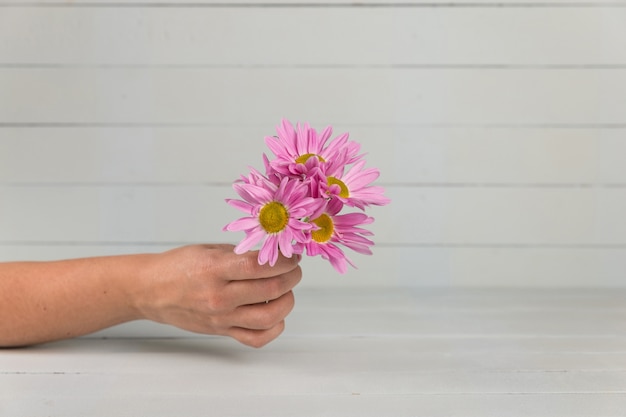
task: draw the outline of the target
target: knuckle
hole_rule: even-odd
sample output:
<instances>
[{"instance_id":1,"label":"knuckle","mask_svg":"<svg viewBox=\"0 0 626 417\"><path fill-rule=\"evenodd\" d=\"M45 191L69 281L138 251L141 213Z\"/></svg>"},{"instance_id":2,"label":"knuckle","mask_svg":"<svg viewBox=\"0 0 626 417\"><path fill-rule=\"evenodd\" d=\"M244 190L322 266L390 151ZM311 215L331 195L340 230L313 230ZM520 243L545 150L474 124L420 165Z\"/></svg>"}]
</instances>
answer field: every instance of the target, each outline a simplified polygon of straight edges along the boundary
<instances>
[{"instance_id":1,"label":"knuckle","mask_svg":"<svg viewBox=\"0 0 626 417\"><path fill-rule=\"evenodd\" d=\"M302 277L302 271L298 268L286 274L266 279L264 288L270 299L276 299L284 295L293 289L300 281Z\"/></svg>"},{"instance_id":2,"label":"knuckle","mask_svg":"<svg viewBox=\"0 0 626 417\"><path fill-rule=\"evenodd\" d=\"M256 321L257 328L267 330L273 328L281 319L276 316L276 313L267 311L263 311L258 314Z\"/></svg>"},{"instance_id":3,"label":"knuckle","mask_svg":"<svg viewBox=\"0 0 626 417\"><path fill-rule=\"evenodd\" d=\"M265 280L265 291L269 299L273 300L278 298L284 294L286 290L285 288L285 284L284 280L277 278L271 278Z\"/></svg>"},{"instance_id":4,"label":"knuckle","mask_svg":"<svg viewBox=\"0 0 626 417\"><path fill-rule=\"evenodd\" d=\"M291 271L294 276L294 278L296 282L296 284L300 282L303 276L303 274L302 270L300 266L298 266L293 270Z\"/></svg>"},{"instance_id":5,"label":"knuckle","mask_svg":"<svg viewBox=\"0 0 626 417\"><path fill-rule=\"evenodd\" d=\"M257 259L251 256L237 256L237 269L246 276L255 276L257 273L259 267Z\"/></svg>"},{"instance_id":6,"label":"knuckle","mask_svg":"<svg viewBox=\"0 0 626 417\"><path fill-rule=\"evenodd\" d=\"M299 266L297 268L289 272L283 276L283 287L284 289L283 293L294 288L302 279L302 271Z\"/></svg>"},{"instance_id":7,"label":"knuckle","mask_svg":"<svg viewBox=\"0 0 626 417\"><path fill-rule=\"evenodd\" d=\"M292 311L295 306L295 297L292 291L291 291L286 295L285 299L286 298L285 302L286 304L287 314Z\"/></svg>"},{"instance_id":8,"label":"knuckle","mask_svg":"<svg viewBox=\"0 0 626 417\"><path fill-rule=\"evenodd\" d=\"M212 313L219 313L224 312L230 309L229 303L225 297L221 295L216 293L209 296L206 300L206 308Z\"/></svg>"}]
</instances>

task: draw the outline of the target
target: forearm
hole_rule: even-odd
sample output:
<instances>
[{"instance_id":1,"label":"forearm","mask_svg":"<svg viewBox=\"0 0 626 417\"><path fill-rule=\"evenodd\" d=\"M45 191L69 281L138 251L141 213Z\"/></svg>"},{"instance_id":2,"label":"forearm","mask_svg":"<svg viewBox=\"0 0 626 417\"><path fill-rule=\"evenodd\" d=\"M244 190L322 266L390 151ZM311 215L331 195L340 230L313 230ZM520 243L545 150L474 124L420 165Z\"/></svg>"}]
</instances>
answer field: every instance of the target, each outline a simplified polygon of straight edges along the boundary
<instances>
[{"instance_id":1,"label":"forearm","mask_svg":"<svg viewBox=\"0 0 626 417\"><path fill-rule=\"evenodd\" d=\"M75 337L128 321L142 319L173 325L192 332L230 336L250 346L260 347L277 337L284 327L284 319L293 307L293 287L300 281L302 274L298 264L299 258L279 257L276 266L258 265L258 251L240 255L235 254L232 245L190 245L158 254L90 258L51 262L26 262L0 263L0 347L21 346Z\"/></svg>"},{"instance_id":2,"label":"forearm","mask_svg":"<svg viewBox=\"0 0 626 417\"><path fill-rule=\"evenodd\" d=\"M124 256L90 258L50 262L28 262L0 263L0 346L20 346L68 338L86 334L121 323L141 318L137 305L138 294L141 290L140 277L151 261L152 255L130 255Z\"/></svg>"}]
</instances>

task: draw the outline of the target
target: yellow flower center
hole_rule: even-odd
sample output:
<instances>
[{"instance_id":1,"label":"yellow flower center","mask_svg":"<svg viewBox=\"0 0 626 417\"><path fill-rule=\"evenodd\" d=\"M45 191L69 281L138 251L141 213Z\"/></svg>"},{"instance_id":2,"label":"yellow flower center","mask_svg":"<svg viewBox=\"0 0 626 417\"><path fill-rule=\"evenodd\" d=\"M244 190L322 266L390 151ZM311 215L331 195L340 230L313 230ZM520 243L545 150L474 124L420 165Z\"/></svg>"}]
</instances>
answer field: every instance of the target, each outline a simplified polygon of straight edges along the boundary
<instances>
[{"instance_id":1,"label":"yellow flower center","mask_svg":"<svg viewBox=\"0 0 626 417\"><path fill-rule=\"evenodd\" d=\"M284 205L279 202L273 201L264 205L261 209L259 215L259 221L261 225L267 233L278 233L285 229L288 223L289 215L287 210Z\"/></svg>"},{"instance_id":2,"label":"yellow flower center","mask_svg":"<svg viewBox=\"0 0 626 417\"><path fill-rule=\"evenodd\" d=\"M349 190L346 184L342 181L334 177L328 177L327 180L329 186L336 185L340 186L340 191L339 196L343 198L348 198L350 195Z\"/></svg>"},{"instance_id":3,"label":"yellow flower center","mask_svg":"<svg viewBox=\"0 0 626 417\"><path fill-rule=\"evenodd\" d=\"M326 162L324 158L319 155L311 153L307 153L298 157L295 162L297 163L304 164L308 161L308 159L315 156L316 157L317 157L320 162Z\"/></svg>"},{"instance_id":4,"label":"yellow flower center","mask_svg":"<svg viewBox=\"0 0 626 417\"><path fill-rule=\"evenodd\" d=\"M321 216L311 221L315 224L320 228L311 232L312 239L319 243L324 243L330 240L333 234L334 229L334 225L331 217L326 214L322 214Z\"/></svg>"}]
</instances>

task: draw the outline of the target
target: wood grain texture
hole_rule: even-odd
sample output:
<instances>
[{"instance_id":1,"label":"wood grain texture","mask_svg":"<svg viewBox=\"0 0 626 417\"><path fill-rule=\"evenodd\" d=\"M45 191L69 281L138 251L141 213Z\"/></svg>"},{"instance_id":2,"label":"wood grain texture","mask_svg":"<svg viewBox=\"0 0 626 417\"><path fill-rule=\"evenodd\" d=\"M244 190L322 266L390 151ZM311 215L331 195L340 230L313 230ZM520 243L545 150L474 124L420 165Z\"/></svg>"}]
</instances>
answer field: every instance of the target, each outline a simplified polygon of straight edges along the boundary
<instances>
[{"instance_id":1,"label":"wood grain texture","mask_svg":"<svg viewBox=\"0 0 626 417\"><path fill-rule=\"evenodd\" d=\"M382 172L378 182L387 185L410 185L414 186L527 188L538 187L608 187L626 184L626 166L622 156L626 154L626 128L568 127L430 127L415 125L398 126L394 125L376 126L339 124L334 126L336 136L348 131L352 139L359 142L370 166L376 167ZM264 137L274 135L277 119L264 125L250 126L237 125L229 126L119 126L8 128L1 129L0 152L0 180L5 184L21 185L124 184L167 185L230 184L251 166L262 169L261 153L272 155L264 143ZM323 123L315 126L320 131L327 125Z\"/></svg>"},{"instance_id":2,"label":"wood grain texture","mask_svg":"<svg viewBox=\"0 0 626 417\"><path fill-rule=\"evenodd\" d=\"M415 188L394 186L386 190L394 204L387 208L372 207L371 213L377 220L371 227L380 243L419 244L424 243L510 245L619 245L626 241L626 224L612 221L626 210L626 195L622 188L520 189ZM0 226L5 234L3 240L20 241L76 241L165 242L214 240L227 223L244 215L224 203L225 198L236 198L237 194L229 187L167 186L142 187L126 186L75 186L58 189L54 187L9 187L2 187L2 194Z\"/></svg>"},{"instance_id":3,"label":"wood grain texture","mask_svg":"<svg viewBox=\"0 0 626 417\"><path fill-rule=\"evenodd\" d=\"M626 63L625 19L626 8L508 8L504 7L454 8L442 4L438 7L402 8L387 7L365 8L299 7L203 8L191 7L167 8L151 7L71 8L6 8L0 16L0 64L22 66L98 67L133 66L164 67L190 66L243 67L357 67L378 66L393 68L402 67L536 67L552 69L562 66L591 69L597 67L623 67Z\"/></svg>"},{"instance_id":4,"label":"wood grain texture","mask_svg":"<svg viewBox=\"0 0 626 417\"><path fill-rule=\"evenodd\" d=\"M0 101L0 123L7 125L14 123L196 123L225 124L274 122L282 117L307 120L311 123L328 123L441 124L451 123L472 124L506 123L515 124L623 124L626 104L626 71L600 69L593 72L568 69L552 71L524 69L518 71L465 69L422 70L406 69L397 70L361 68L351 69L211 69L201 68L154 71L140 68L130 69L21 69L7 68L1 70L0 87L12 99Z\"/></svg>"},{"instance_id":5,"label":"wood grain texture","mask_svg":"<svg viewBox=\"0 0 626 417\"><path fill-rule=\"evenodd\" d=\"M211 1L59 2L0 1L0 258L38 259L163 250L178 244L223 240L235 242L237 237L219 232L224 223L238 215L221 201L234 195L228 185L250 165L259 167L263 136L271 134L280 117L309 121L319 128L332 123L338 132L349 131L382 173L380 181L394 201L390 207L374 211L377 254L374 258L355 257L362 267L340 285L548 286L624 286L626 231L622 213L626 207L625 120L625 9L621 2L584 1L468 2L267 2L223 3ZM313 259L309 267L313 286L337 285L333 272Z\"/></svg>"},{"instance_id":6,"label":"wood grain texture","mask_svg":"<svg viewBox=\"0 0 626 417\"><path fill-rule=\"evenodd\" d=\"M372 7L376 8L387 7L397 7L401 8L420 7L433 8L437 4L426 0L366 0L356 3L343 0L313 0L305 2L296 2L281 0L271 2L266 0L255 0L235 2L226 2L218 0L198 0L194 1L180 0L141 0L131 1L127 0L111 3L106 3L99 0L86 0L74 3L69 3L56 0L2 0L0 4L5 7L32 8L54 7L77 8L83 7L88 8L119 8L128 7L157 8L165 6L170 7L192 8L196 7L227 8L330 8L334 7L349 8ZM531 7L562 8L576 7L593 8L621 7L621 2L617 1L595 0L556 0L547 2L540 0L529 0L525 1L513 0L476 2L471 0L460 0L439 5L441 7L450 7L485 8L500 7L527 8Z\"/></svg>"},{"instance_id":7,"label":"wood grain texture","mask_svg":"<svg viewBox=\"0 0 626 417\"><path fill-rule=\"evenodd\" d=\"M250 165L260 166L263 138L283 116L349 132L363 147L393 201L391 206L374 210L375 257L353 256L359 268L340 277L321 259L303 259L304 280L296 290L296 305L282 337L262 350L252 350L227 339L198 335L155 323L131 322L78 339L28 348L0 351L0 415L14 416L342 416L619 417L626 410L626 295L621 287L626 286L626 139L626 2L581 0L475 2L383 1L238 2L158 0L66 2L65 1L0 1L0 260L49 259L159 251L194 242L235 241L241 236L219 232L224 224L239 215L222 201L235 195L229 184Z\"/></svg>"},{"instance_id":8,"label":"wood grain texture","mask_svg":"<svg viewBox=\"0 0 626 417\"><path fill-rule=\"evenodd\" d=\"M624 336L624 291L577 290L420 290L302 290L284 336L262 350L252 350L230 340L130 324L113 328L90 337L19 350L5 350L0 357L0 410L16 417L35 415L128 415L138 412L158 416L184 412L191 416L213 414L236 416L322 416L419 415L516 416L619 416L626 402L626 340Z\"/></svg>"}]
</instances>

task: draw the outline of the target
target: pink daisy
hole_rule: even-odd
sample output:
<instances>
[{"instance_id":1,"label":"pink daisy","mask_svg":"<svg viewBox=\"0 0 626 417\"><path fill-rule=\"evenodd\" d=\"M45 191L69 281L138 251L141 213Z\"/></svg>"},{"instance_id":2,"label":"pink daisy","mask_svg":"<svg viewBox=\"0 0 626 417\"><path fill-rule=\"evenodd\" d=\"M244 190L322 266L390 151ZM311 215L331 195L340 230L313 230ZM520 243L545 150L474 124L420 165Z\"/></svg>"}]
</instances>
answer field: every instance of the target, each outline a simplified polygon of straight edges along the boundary
<instances>
[{"instance_id":1,"label":"pink daisy","mask_svg":"<svg viewBox=\"0 0 626 417\"><path fill-rule=\"evenodd\" d=\"M291 257L294 253L294 242L304 243L311 239L310 231L314 225L300 219L316 217L322 212L326 204L324 200L311 198L307 196L309 190L306 185L298 181L290 181L288 177L284 177L278 185L274 184L268 179L253 171L250 177L246 177L232 186L243 200L226 199L228 204L250 215L234 221L224 227L224 231L245 231L246 237L234 248L237 254L245 253L258 243L263 241L258 258L260 265L269 262L272 266L277 262L279 250L285 257Z\"/></svg>"},{"instance_id":2,"label":"pink daisy","mask_svg":"<svg viewBox=\"0 0 626 417\"><path fill-rule=\"evenodd\" d=\"M263 187L269 183L272 183L277 186L280 184L280 180L276 181L273 181L254 168L249 166L250 171L248 176L241 175L239 180L234 183L241 183L257 185Z\"/></svg>"},{"instance_id":3,"label":"pink daisy","mask_svg":"<svg viewBox=\"0 0 626 417\"><path fill-rule=\"evenodd\" d=\"M370 247L375 243L363 236L373 236L373 233L358 226L372 223L374 219L362 213L353 213L338 215L343 205L339 200L333 200L328 203L325 211L310 221L317 226L311 232L311 241L297 244L297 246L306 249L307 255L312 256L319 255L330 262L338 272L343 273L347 272L347 263L356 268L354 264L336 244L341 244L362 254L372 255ZM303 249L298 249L301 253Z\"/></svg>"},{"instance_id":4,"label":"pink daisy","mask_svg":"<svg viewBox=\"0 0 626 417\"><path fill-rule=\"evenodd\" d=\"M381 187L369 185L379 177L380 173L376 168L363 169L366 161L360 160L344 173L344 169L340 168L327 172L324 180L318 181L321 188L321 193L333 196L337 198L348 206L357 207L363 210L370 205L376 205L380 206L388 204L391 200L384 196L384 189Z\"/></svg>"},{"instance_id":5,"label":"pink daisy","mask_svg":"<svg viewBox=\"0 0 626 417\"><path fill-rule=\"evenodd\" d=\"M296 129L289 121L283 119L281 125L276 128L278 136L271 136L265 137L265 141L276 157L270 164L273 170L283 175L289 175L299 177L306 175L311 169L330 162L335 166L342 166L353 163L363 156L357 155L360 149L360 144L348 140L348 132L335 138L327 145L328 141L332 134L332 127L328 127L320 134L306 123L296 125Z\"/></svg>"}]
</instances>

